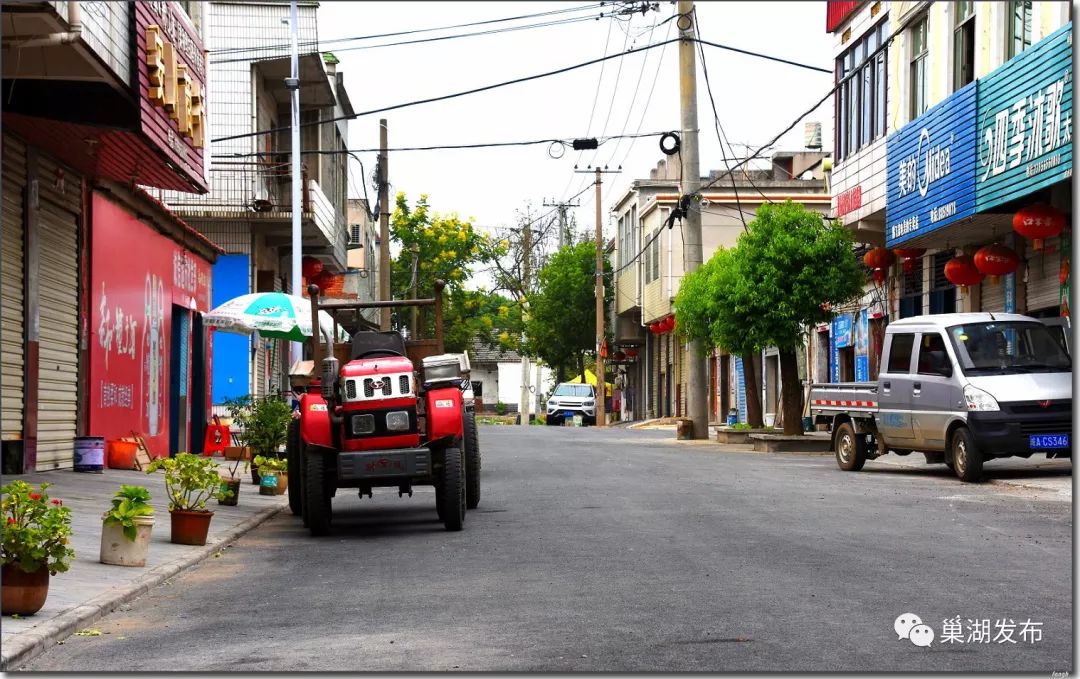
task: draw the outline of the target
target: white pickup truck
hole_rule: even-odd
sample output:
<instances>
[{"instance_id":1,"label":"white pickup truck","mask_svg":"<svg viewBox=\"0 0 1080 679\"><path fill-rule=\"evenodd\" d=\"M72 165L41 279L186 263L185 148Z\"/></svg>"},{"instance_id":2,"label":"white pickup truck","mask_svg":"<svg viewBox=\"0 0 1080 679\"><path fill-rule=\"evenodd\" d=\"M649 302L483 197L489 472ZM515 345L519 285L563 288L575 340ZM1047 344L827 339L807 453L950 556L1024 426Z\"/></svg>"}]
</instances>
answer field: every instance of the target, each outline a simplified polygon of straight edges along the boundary
<instances>
[{"instance_id":1,"label":"white pickup truck","mask_svg":"<svg viewBox=\"0 0 1080 679\"><path fill-rule=\"evenodd\" d=\"M920 316L893 322L886 328L878 382L816 384L811 387L810 409L816 423L830 425L837 464L845 471L859 471L867 461L890 452L905 456L916 450L925 454L927 463L945 463L966 483L981 480L984 462L993 458L1045 453L1049 457L1071 457L1072 413L1072 365L1065 332L1025 315L995 313L965 313Z\"/></svg>"}]
</instances>

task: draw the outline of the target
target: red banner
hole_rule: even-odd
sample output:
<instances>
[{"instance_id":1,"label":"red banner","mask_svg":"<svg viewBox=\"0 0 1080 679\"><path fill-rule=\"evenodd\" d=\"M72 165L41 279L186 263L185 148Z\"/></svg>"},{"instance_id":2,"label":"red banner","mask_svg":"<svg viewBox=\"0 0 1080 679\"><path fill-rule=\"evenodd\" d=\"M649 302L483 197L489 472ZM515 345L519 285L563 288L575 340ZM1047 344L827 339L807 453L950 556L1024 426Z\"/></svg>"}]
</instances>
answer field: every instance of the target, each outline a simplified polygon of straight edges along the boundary
<instances>
[{"instance_id":1,"label":"red banner","mask_svg":"<svg viewBox=\"0 0 1080 679\"><path fill-rule=\"evenodd\" d=\"M181 395L191 393L191 311L209 311L211 264L162 235L124 209L95 192L92 203L89 434L110 439L129 435L133 430L144 435L155 457L169 454L169 408L173 382ZM174 331L173 314L177 306L181 317L186 317L186 346L181 355L187 358L176 377L169 374Z\"/></svg>"}]
</instances>

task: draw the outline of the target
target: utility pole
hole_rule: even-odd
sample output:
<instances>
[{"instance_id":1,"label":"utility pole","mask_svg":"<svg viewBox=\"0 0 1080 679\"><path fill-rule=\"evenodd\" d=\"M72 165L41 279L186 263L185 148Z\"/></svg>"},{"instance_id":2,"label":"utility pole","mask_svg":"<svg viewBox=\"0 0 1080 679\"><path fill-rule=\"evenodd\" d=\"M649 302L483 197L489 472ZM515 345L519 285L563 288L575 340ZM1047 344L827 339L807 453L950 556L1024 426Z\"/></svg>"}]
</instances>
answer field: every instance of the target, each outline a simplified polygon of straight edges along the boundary
<instances>
[{"instance_id":1,"label":"utility pole","mask_svg":"<svg viewBox=\"0 0 1080 679\"><path fill-rule=\"evenodd\" d=\"M681 181L680 192L683 196L693 195L700 185L699 142L696 84L695 27L696 16L693 0L678 0L678 26L679 30L680 100L682 134L681 141ZM708 435L706 361L703 343L699 340L690 340L687 359L688 378L688 413L693 424L693 438L706 439ZM682 221L684 271L687 275L698 269L703 262L701 214L699 210L687 209Z\"/></svg>"},{"instance_id":2,"label":"utility pole","mask_svg":"<svg viewBox=\"0 0 1080 679\"><path fill-rule=\"evenodd\" d=\"M552 203L544 202L543 207L554 207L558 208L559 214L559 247L560 249L571 242L571 238L568 230L567 213L567 208L572 207L579 207L581 203L550 202Z\"/></svg>"},{"instance_id":3,"label":"utility pole","mask_svg":"<svg viewBox=\"0 0 1080 679\"><path fill-rule=\"evenodd\" d=\"M302 256L302 209L301 202L300 135L298 55L298 15L297 0L291 0L290 8L291 58L290 78L286 79L286 88L290 90L291 104L291 215L292 219L291 242L291 290L294 295L302 296L301 262ZM303 350L301 342L292 342L290 346L290 364L294 363L302 358ZM319 328L313 326L312 331L315 337L319 337ZM315 366L316 371L322 370L320 366Z\"/></svg>"},{"instance_id":4,"label":"utility pole","mask_svg":"<svg viewBox=\"0 0 1080 679\"><path fill-rule=\"evenodd\" d=\"M527 300L526 296L530 286L531 264L531 238L532 224L530 213L522 230L522 245L523 255L522 272L523 276L522 285L522 318L525 318ZM529 360L522 350L521 355L521 387L519 401L519 422L521 426L529 426L530 399L529 394ZM524 340L524 329L520 339Z\"/></svg>"},{"instance_id":5,"label":"utility pole","mask_svg":"<svg viewBox=\"0 0 1080 679\"><path fill-rule=\"evenodd\" d=\"M391 278L391 268L390 251L388 179L388 157L387 119L380 119L380 148L378 178L379 188L380 221L379 286L380 300L388 302L391 298L390 284ZM381 309L380 328L383 332L390 330L391 320L391 310L388 306Z\"/></svg>"},{"instance_id":6,"label":"utility pole","mask_svg":"<svg viewBox=\"0 0 1080 679\"><path fill-rule=\"evenodd\" d=\"M412 265L410 285L410 291L413 299L417 299L419 245L414 243L410 249L412 256ZM419 307L414 306L411 308L410 335L409 339L415 340L419 338L418 329L418 319Z\"/></svg>"}]
</instances>

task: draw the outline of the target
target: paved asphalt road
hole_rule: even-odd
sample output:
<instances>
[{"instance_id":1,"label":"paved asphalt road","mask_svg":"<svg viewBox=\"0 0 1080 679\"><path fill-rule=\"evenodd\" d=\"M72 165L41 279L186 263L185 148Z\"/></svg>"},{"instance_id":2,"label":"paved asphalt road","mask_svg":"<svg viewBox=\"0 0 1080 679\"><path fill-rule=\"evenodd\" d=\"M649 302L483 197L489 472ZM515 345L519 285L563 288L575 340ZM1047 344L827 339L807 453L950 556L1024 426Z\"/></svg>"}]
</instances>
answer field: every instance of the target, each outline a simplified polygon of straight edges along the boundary
<instances>
[{"instance_id":1,"label":"paved asphalt road","mask_svg":"<svg viewBox=\"0 0 1080 679\"><path fill-rule=\"evenodd\" d=\"M73 636L21 669L41 671L417 671L930 671L1072 671L1071 502L1042 502L1003 486L962 484L948 475L869 465L863 473L841 473L831 458L719 452L707 445L677 444L671 432L553 428L485 427L481 432L484 457L482 502L461 533L445 533L436 519L430 488L401 499L389 489L363 500L343 491L335 501L335 532L327 538L311 539L293 516L282 513L228 550L95 624L102 636ZM967 636L967 618L1016 621L1013 643L941 644L945 620L957 616ZM921 616L937 637L928 649L897 638L893 620L906 612ZM1020 641L1019 622L1042 622L1039 642Z\"/></svg>"}]
</instances>

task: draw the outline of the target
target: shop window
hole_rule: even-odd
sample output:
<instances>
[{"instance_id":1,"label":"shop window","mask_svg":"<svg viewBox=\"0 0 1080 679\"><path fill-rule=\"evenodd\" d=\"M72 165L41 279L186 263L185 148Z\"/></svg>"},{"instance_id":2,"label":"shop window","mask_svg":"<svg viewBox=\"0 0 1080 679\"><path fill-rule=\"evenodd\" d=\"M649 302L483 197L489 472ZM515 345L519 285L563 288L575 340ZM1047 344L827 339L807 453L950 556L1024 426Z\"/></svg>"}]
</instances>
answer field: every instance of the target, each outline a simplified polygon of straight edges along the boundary
<instances>
[{"instance_id":1,"label":"shop window","mask_svg":"<svg viewBox=\"0 0 1080 679\"><path fill-rule=\"evenodd\" d=\"M913 346L914 346L914 333L904 333L902 334L893 334L891 342L891 348L889 353L888 370L887 372L891 374L906 374L910 372L910 366Z\"/></svg>"},{"instance_id":2,"label":"shop window","mask_svg":"<svg viewBox=\"0 0 1080 679\"><path fill-rule=\"evenodd\" d=\"M838 349L839 382L851 382L855 381L854 367L855 361L855 349L852 345Z\"/></svg>"},{"instance_id":3,"label":"shop window","mask_svg":"<svg viewBox=\"0 0 1080 679\"><path fill-rule=\"evenodd\" d=\"M882 21L858 40L836 60L835 72L836 82L841 84L837 90L835 115L837 120L836 153L838 160L849 156L884 135L886 124L886 111L885 107L887 86L885 50L875 55L885 40L885 22Z\"/></svg>"},{"instance_id":4,"label":"shop window","mask_svg":"<svg viewBox=\"0 0 1080 679\"><path fill-rule=\"evenodd\" d=\"M956 311L956 286L949 282L944 273L945 265L954 255L950 252L944 252L933 255L933 270L930 284L931 288L929 296L929 314L953 313Z\"/></svg>"},{"instance_id":5,"label":"shop window","mask_svg":"<svg viewBox=\"0 0 1080 679\"><path fill-rule=\"evenodd\" d=\"M1006 17L1006 60L1013 58L1024 50L1031 46L1032 38L1032 0L1010 0L1006 5L1008 13Z\"/></svg>"},{"instance_id":6,"label":"shop window","mask_svg":"<svg viewBox=\"0 0 1080 679\"><path fill-rule=\"evenodd\" d=\"M928 66L927 32L928 24L927 17L924 16L916 22L909 32L910 50L910 119L914 119L923 114L929 107L928 76L927 70Z\"/></svg>"},{"instance_id":7,"label":"shop window","mask_svg":"<svg viewBox=\"0 0 1080 679\"><path fill-rule=\"evenodd\" d=\"M906 318L922 314L922 300L923 258L913 260L914 265L910 273L906 272L902 276L899 310L899 318Z\"/></svg>"},{"instance_id":8,"label":"shop window","mask_svg":"<svg viewBox=\"0 0 1080 679\"><path fill-rule=\"evenodd\" d=\"M954 3L955 13L953 45L954 57L954 91L960 89L974 80L975 38L975 15L973 7L974 3L970 0Z\"/></svg>"}]
</instances>

